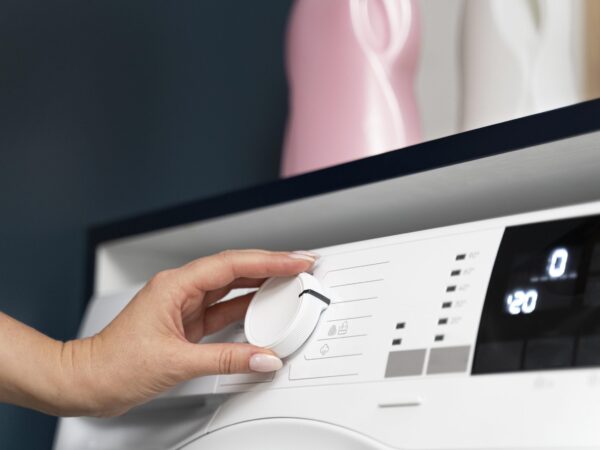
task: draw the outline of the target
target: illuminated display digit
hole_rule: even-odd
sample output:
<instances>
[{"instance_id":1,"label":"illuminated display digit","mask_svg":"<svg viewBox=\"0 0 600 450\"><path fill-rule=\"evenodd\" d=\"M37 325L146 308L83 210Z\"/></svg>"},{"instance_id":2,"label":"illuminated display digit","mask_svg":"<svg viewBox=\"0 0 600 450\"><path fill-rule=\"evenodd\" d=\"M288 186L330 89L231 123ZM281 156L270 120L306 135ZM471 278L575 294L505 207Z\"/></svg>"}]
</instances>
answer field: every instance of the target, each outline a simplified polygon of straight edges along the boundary
<instances>
[{"instance_id":1,"label":"illuminated display digit","mask_svg":"<svg viewBox=\"0 0 600 450\"><path fill-rule=\"evenodd\" d=\"M516 315L520 313L521 309L521 300L517 295L519 291L516 291L518 292L508 294L508 295L506 299L506 304L508 313L512 315Z\"/></svg>"},{"instance_id":2,"label":"illuminated display digit","mask_svg":"<svg viewBox=\"0 0 600 450\"><path fill-rule=\"evenodd\" d=\"M508 313L512 315L525 314L530 314L536 309L538 297L538 292L534 288L527 291L521 290L517 290L509 294L506 298L506 309Z\"/></svg>"},{"instance_id":3,"label":"illuminated display digit","mask_svg":"<svg viewBox=\"0 0 600 450\"><path fill-rule=\"evenodd\" d=\"M535 309L537 304L538 294L537 290L531 289L524 293L524 299L521 308L521 312L524 314L528 314L532 313Z\"/></svg>"},{"instance_id":4,"label":"illuminated display digit","mask_svg":"<svg viewBox=\"0 0 600 450\"><path fill-rule=\"evenodd\" d=\"M547 273L549 277L554 278L558 278L564 275L566 268L568 257L569 256L568 251L564 248L558 248L553 251L550 256L547 269Z\"/></svg>"}]
</instances>

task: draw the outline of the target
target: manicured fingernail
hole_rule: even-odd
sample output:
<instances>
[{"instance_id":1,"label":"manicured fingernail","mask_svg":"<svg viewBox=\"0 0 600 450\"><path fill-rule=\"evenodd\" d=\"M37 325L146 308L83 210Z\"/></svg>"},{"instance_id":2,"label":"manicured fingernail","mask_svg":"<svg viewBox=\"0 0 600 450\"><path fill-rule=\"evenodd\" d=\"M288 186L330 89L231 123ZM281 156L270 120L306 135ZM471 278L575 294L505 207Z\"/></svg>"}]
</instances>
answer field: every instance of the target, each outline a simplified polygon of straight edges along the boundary
<instances>
[{"instance_id":1,"label":"manicured fingernail","mask_svg":"<svg viewBox=\"0 0 600 450\"><path fill-rule=\"evenodd\" d=\"M295 251L291 253L290 252L289 256L294 259L299 259L309 261L314 263L319 257L319 255L313 252L305 251Z\"/></svg>"},{"instance_id":2,"label":"manicured fingernail","mask_svg":"<svg viewBox=\"0 0 600 450\"><path fill-rule=\"evenodd\" d=\"M249 366L250 370L257 372L272 372L280 369L284 365L280 359L273 355L261 353L256 354L252 355L249 361Z\"/></svg>"},{"instance_id":3,"label":"manicured fingernail","mask_svg":"<svg viewBox=\"0 0 600 450\"><path fill-rule=\"evenodd\" d=\"M295 251L292 253L296 254L300 254L307 255L314 258L314 259L318 259L322 256L318 253L313 251L299 250L300 251Z\"/></svg>"}]
</instances>

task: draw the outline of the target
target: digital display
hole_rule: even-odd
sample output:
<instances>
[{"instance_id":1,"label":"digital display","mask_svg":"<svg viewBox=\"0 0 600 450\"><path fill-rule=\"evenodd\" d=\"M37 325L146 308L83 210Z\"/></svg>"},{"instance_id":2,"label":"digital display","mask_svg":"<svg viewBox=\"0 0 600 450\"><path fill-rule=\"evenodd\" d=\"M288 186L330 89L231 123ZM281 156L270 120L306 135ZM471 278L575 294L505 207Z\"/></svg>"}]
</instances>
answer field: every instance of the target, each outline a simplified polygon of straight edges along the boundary
<instances>
[{"instance_id":1,"label":"digital display","mask_svg":"<svg viewBox=\"0 0 600 450\"><path fill-rule=\"evenodd\" d=\"M504 298L504 304L505 312L510 315L530 314L537 310L570 306L574 299L581 253L579 247L572 247L558 246L537 254L522 254L516 255L510 273L507 291Z\"/></svg>"},{"instance_id":2,"label":"digital display","mask_svg":"<svg viewBox=\"0 0 600 450\"><path fill-rule=\"evenodd\" d=\"M509 227L505 230L491 276L482 313L473 364L473 373L478 374L591 366L600 366L600 216L594 216Z\"/></svg>"}]
</instances>

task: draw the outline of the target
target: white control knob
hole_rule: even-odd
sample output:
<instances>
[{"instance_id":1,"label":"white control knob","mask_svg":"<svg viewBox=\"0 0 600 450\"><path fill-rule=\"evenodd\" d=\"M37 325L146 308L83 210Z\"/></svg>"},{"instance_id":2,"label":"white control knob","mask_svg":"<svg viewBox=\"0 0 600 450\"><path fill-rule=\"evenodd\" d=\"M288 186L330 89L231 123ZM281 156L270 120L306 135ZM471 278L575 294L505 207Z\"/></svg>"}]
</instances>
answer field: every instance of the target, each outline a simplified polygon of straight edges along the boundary
<instances>
[{"instance_id":1,"label":"white control knob","mask_svg":"<svg viewBox=\"0 0 600 450\"><path fill-rule=\"evenodd\" d=\"M245 332L248 342L254 345L270 349L281 358L288 356L297 350L308 338L315 328L322 312L330 305L330 300L323 294L323 290L318 280L310 274L302 273L293 277L271 278L266 281L256 293L249 306L245 319Z\"/></svg>"}]
</instances>

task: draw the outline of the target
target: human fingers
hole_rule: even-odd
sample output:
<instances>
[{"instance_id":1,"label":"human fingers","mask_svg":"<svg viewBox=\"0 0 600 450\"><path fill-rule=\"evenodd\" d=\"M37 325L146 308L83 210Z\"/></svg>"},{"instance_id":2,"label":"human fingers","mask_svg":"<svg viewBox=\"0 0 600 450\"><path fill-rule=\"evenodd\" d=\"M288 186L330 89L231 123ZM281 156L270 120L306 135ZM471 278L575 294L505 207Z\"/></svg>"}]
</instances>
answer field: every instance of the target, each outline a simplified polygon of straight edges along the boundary
<instances>
[{"instance_id":1,"label":"human fingers","mask_svg":"<svg viewBox=\"0 0 600 450\"><path fill-rule=\"evenodd\" d=\"M203 300L205 305L211 305L216 302L222 299L231 293L234 289L248 289L257 288L261 286L266 279L264 278L239 278L228 285L222 288L206 293Z\"/></svg>"},{"instance_id":2,"label":"human fingers","mask_svg":"<svg viewBox=\"0 0 600 450\"><path fill-rule=\"evenodd\" d=\"M185 326L185 334L187 339L191 342L197 342L203 337L214 333L235 322L243 319L254 293L250 293L234 299L222 302L209 307L204 311L203 315L188 322Z\"/></svg>"},{"instance_id":3,"label":"human fingers","mask_svg":"<svg viewBox=\"0 0 600 450\"><path fill-rule=\"evenodd\" d=\"M234 299L216 304L206 309L204 317L205 332L206 336L215 333L234 322L244 319L246 313L249 305L255 293L250 293Z\"/></svg>"},{"instance_id":4,"label":"human fingers","mask_svg":"<svg viewBox=\"0 0 600 450\"><path fill-rule=\"evenodd\" d=\"M191 297L206 292L222 288L239 278L266 278L276 276L291 276L310 269L318 257L305 252L272 252L252 250L232 251L231 250L193 261L178 269L172 271L173 281Z\"/></svg>"}]
</instances>

